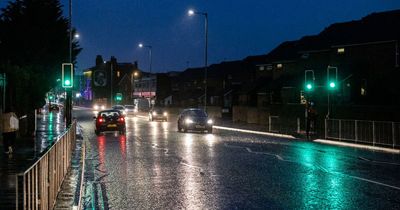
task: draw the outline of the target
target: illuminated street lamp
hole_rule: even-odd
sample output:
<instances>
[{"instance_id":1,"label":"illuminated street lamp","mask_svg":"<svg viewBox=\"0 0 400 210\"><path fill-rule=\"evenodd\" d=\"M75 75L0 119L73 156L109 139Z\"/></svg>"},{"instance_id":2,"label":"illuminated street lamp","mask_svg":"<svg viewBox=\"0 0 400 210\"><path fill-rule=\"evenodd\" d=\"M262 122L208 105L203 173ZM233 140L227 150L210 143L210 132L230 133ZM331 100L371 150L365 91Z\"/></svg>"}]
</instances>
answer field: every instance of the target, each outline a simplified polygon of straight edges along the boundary
<instances>
[{"instance_id":1,"label":"illuminated street lamp","mask_svg":"<svg viewBox=\"0 0 400 210\"><path fill-rule=\"evenodd\" d=\"M152 46L148 45L144 45L141 43L139 43L138 46L140 48L144 48L144 47L149 49L149 56L150 62L149 71L151 74L152 70Z\"/></svg>"},{"instance_id":2,"label":"illuminated street lamp","mask_svg":"<svg viewBox=\"0 0 400 210\"><path fill-rule=\"evenodd\" d=\"M206 12L199 12L192 9L188 10L188 16L200 15L203 15L205 18L205 49L204 51L205 55L204 60L205 58L204 65L204 81L205 85L204 98L205 98L204 103L204 109L206 112L207 108L207 75L208 57L208 13Z\"/></svg>"}]
</instances>

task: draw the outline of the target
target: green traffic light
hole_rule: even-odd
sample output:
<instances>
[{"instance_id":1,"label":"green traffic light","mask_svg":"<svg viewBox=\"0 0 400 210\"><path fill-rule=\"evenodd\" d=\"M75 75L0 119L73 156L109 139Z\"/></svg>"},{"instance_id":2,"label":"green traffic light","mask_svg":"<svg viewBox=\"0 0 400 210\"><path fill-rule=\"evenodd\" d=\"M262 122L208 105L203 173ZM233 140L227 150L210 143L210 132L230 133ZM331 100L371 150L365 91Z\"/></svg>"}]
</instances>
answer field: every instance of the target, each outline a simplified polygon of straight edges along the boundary
<instances>
[{"instance_id":1,"label":"green traffic light","mask_svg":"<svg viewBox=\"0 0 400 210\"><path fill-rule=\"evenodd\" d=\"M331 87L329 88L335 88L336 86L335 82L330 82L329 86Z\"/></svg>"},{"instance_id":2,"label":"green traffic light","mask_svg":"<svg viewBox=\"0 0 400 210\"><path fill-rule=\"evenodd\" d=\"M306 87L309 91L310 90L313 88L312 84L307 84Z\"/></svg>"},{"instance_id":3,"label":"green traffic light","mask_svg":"<svg viewBox=\"0 0 400 210\"><path fill-rule=\"evenodd\" d=\"M70 80L65 80L64 83L66 86L70 86L71 84Z\"/></svg>"}]
</instances>

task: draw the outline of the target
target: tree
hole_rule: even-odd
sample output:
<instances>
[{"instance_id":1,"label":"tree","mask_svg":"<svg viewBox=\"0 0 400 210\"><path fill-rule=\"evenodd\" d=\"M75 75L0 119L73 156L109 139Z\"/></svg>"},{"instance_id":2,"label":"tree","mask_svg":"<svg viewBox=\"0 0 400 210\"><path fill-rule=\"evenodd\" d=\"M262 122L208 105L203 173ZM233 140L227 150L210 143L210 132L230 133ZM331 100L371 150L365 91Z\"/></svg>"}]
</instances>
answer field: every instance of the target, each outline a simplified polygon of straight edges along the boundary
<instances>
[{"instance_id":1,"label":"tree","mask_svg":"<svg viewBox=\"0 0 400 210\"><path fill-rule=\"evenodd\" d=\"M59 0L16 0L13 2L9 2L5 8L1 9L0 18L0 71L6 73L8 79L6 104L14 106L19 114L25 114L44 105L44 100L46 92L56 85L56 80L61 76L61 64L64 62L69 62L69 23L67 18L63 17L62 7ZM77 41L73 42L72 60L75 61L77 56L81 50Z\"/></svg>"}]
</instances>

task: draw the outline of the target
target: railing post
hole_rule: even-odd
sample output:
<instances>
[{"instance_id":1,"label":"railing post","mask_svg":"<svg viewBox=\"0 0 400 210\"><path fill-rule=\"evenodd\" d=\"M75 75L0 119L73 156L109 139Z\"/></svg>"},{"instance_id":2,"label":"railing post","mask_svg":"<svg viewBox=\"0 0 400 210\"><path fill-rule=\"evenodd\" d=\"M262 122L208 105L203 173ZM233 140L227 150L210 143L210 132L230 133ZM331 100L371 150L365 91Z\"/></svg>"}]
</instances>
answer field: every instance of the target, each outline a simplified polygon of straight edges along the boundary
<instances>
[{"instance_id":1,"label":"railing post","mask_svg":"<svg viewBox=\"0 0 400 210\"><path fill-rule=\"evenodd\" d=\"M358 140L358 122L359 121L355 120L355 142L359 141Z\"/></svg>"},{"instance_id":2,"label":"railing post","mask_svg":"<svg viewBox=\"0 0 400 210\"><path fill-rule=\"evenodd\" d=\"M396 123L392 122L392 148L396 147L395 146L395 124Z\"/></svg>"},{"instance_id":3,"label":"railing post","mask_svg":"<svg viewBox=\"0 0 400 210\"><path fill-rule=\"evenodd\" d=\"M297 118L297 133L300 133L300 118Z\"/></svg>"},{"instance_id":4,"label":"railing post","mask_svg":"<svg viewBox=\"0 0 400 210\"><path fill-rule=\"evenodd\" d=\"M376 141L375 132L375 121L372 121L373 125L373 130L372 128L373 134L373 146L375 146L375 139Z\"/></svg>"},{"instance_id":5,"label":"railing post","mask_svg":"<svg viewBox=\"0 0 400 210\"><path fill-rule=\"evenodd\" d=\"M342 126L340 118L339 120L339 141L341 141L342 131L341 133L342 129L341 126L342 128Z\"/></svg>"},{"instance_id":6,"label":"railing post","mask_svg":"<svg viewBox=\"0 0 400 210\"><path fill-rule=\"evenodd\" d=\"M327 139L328 133L328 124L327 120L329 120L325 118L324 122L325 120L325 139Z\"/></svg>"},{"instance_id":7,"label":"railing post","mask_svg":"<svg viewBox=\"0 0 400 210\"><path fill-rule=\"evenodd\" d=\"M270 115L269 117L269 132L271 132L271 131L272 125L271 127L272 120Z\"/></svg>"}]
</instances>

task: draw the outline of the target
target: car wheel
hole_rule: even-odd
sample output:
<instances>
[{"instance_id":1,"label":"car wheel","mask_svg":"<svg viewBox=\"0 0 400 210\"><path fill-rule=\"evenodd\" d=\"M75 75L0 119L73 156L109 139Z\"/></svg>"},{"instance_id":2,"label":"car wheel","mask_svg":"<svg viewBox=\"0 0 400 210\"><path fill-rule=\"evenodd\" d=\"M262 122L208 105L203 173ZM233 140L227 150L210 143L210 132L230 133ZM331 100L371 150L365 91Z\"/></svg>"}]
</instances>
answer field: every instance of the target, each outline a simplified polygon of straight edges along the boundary
<instances>
[{"instance_id":1,"label":"car wheel","mask_svg":"<svg viewBox=\"0 0 400 210\"><path fill-rule=\"evenodd\" d=\"M181 132L182 130L182 129L179 123L177 124L178 132Z\"/></svg>"}]
</instances>

